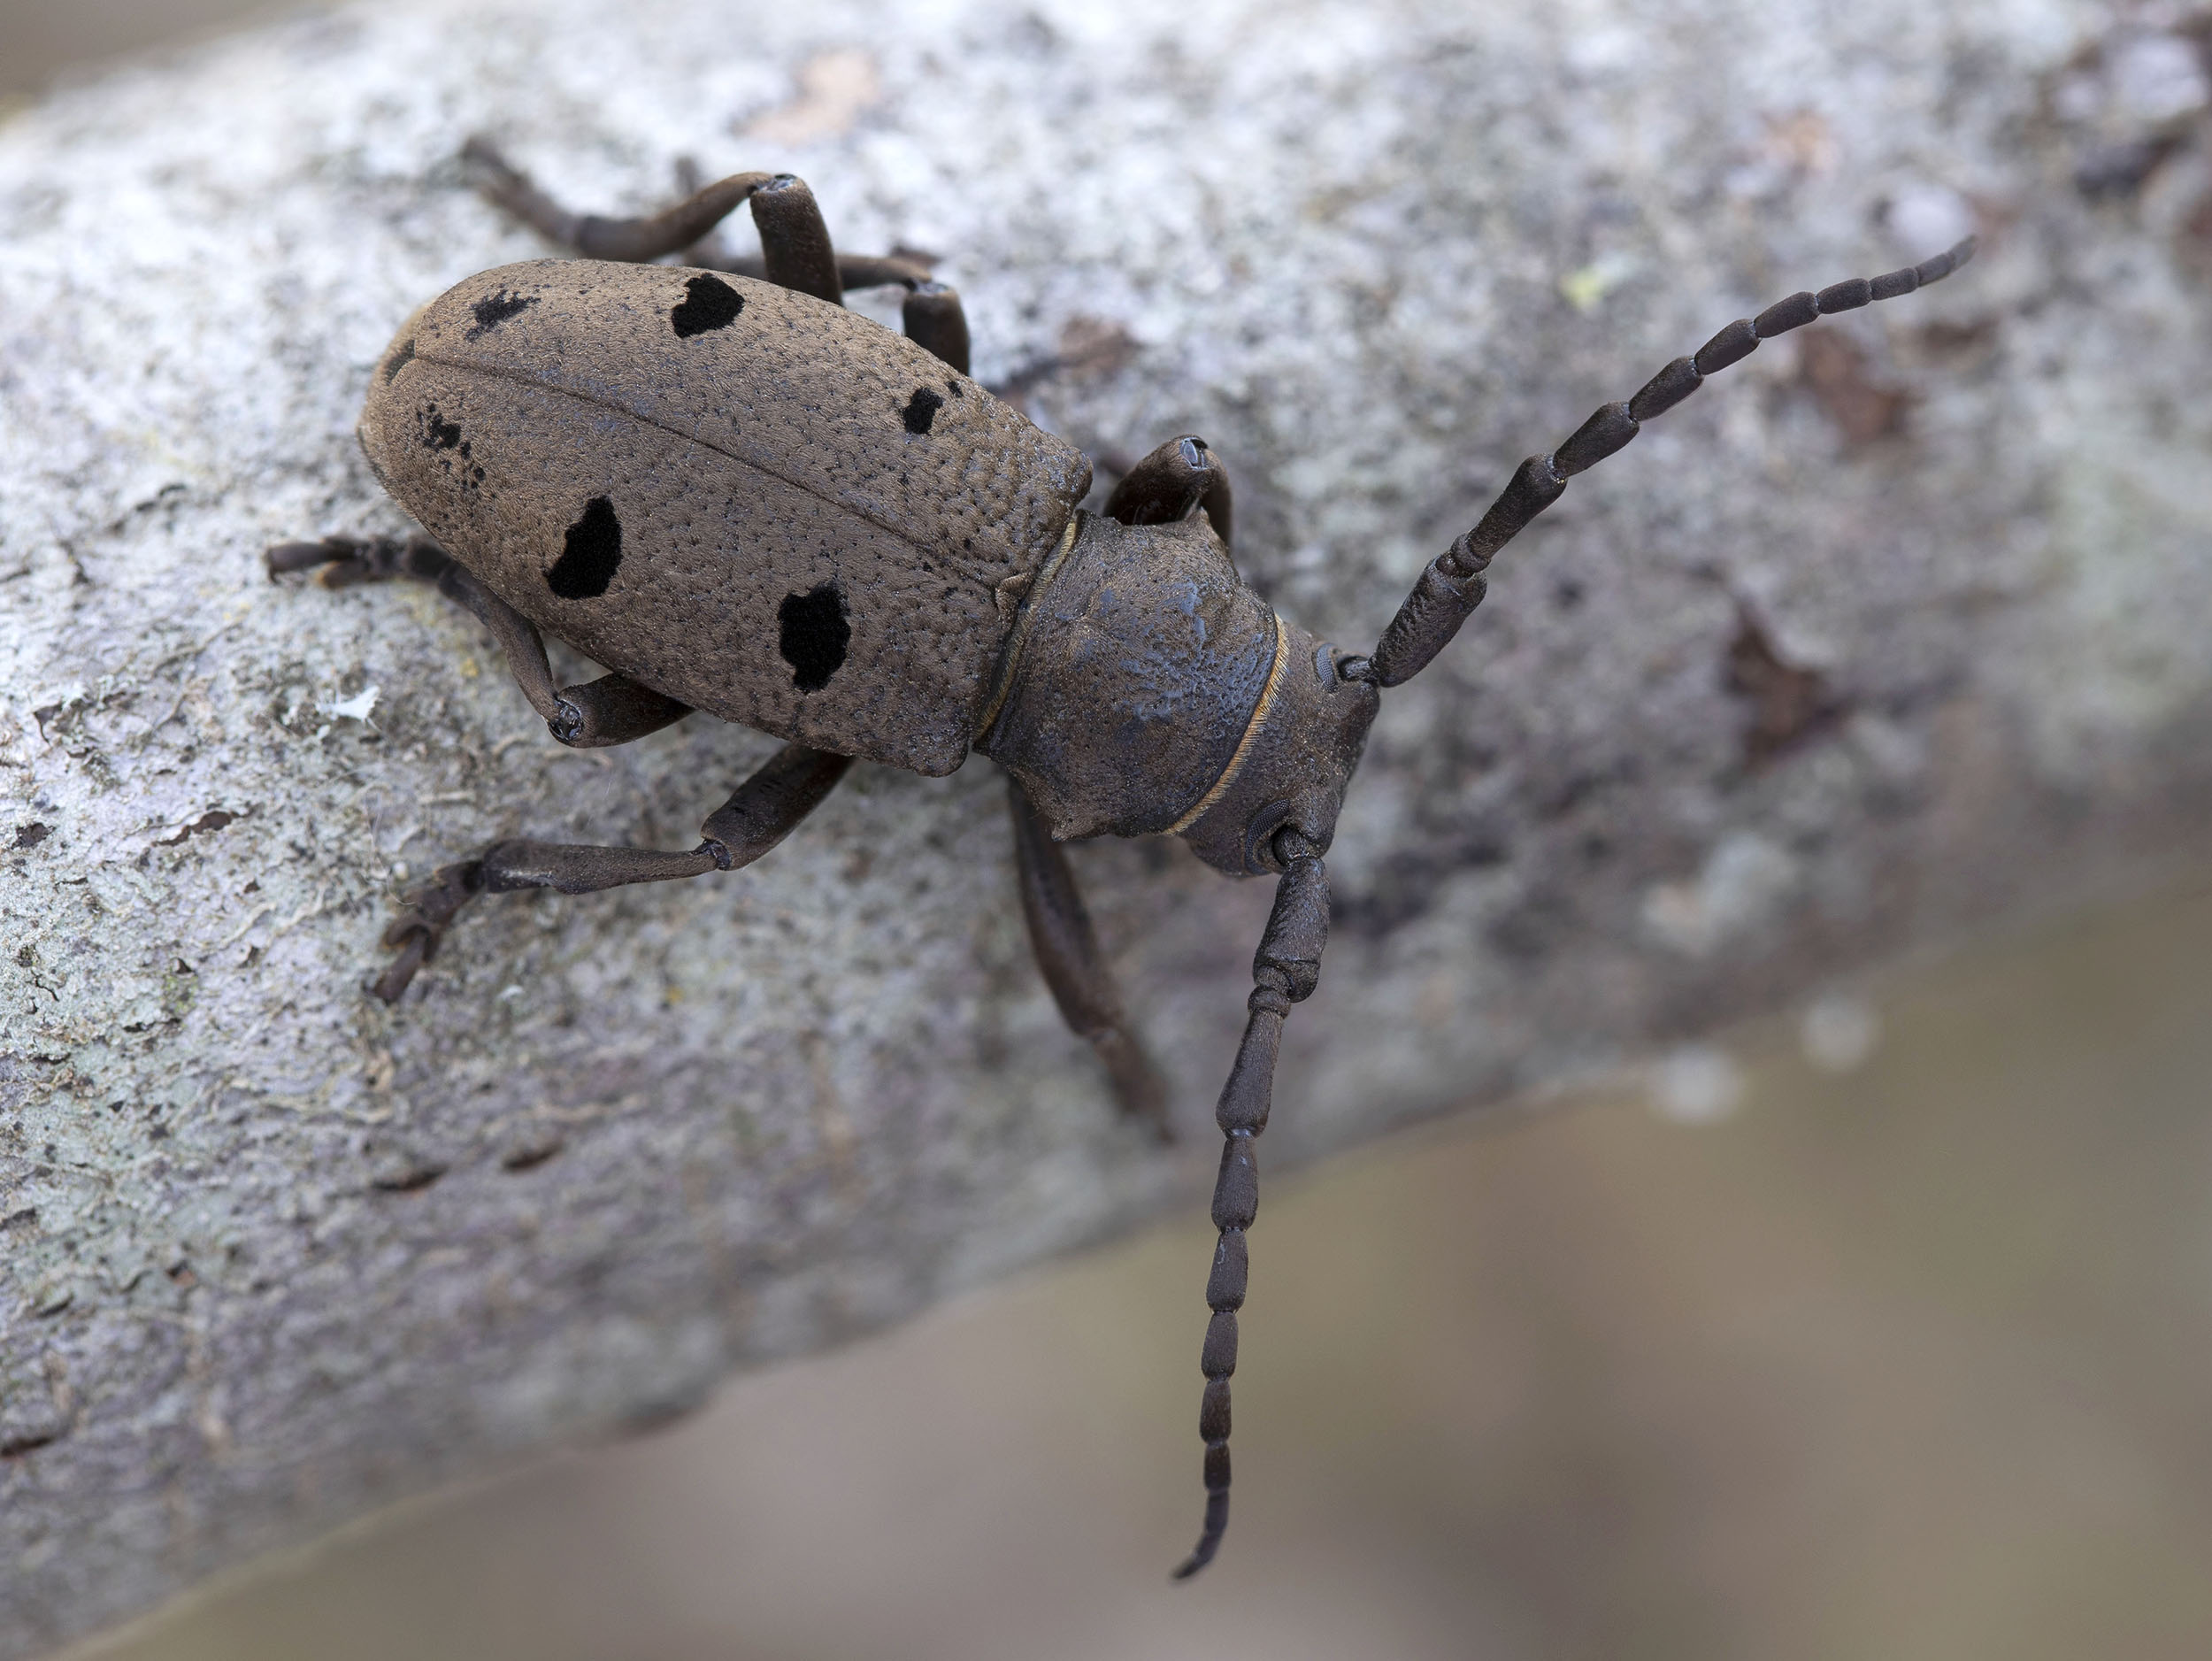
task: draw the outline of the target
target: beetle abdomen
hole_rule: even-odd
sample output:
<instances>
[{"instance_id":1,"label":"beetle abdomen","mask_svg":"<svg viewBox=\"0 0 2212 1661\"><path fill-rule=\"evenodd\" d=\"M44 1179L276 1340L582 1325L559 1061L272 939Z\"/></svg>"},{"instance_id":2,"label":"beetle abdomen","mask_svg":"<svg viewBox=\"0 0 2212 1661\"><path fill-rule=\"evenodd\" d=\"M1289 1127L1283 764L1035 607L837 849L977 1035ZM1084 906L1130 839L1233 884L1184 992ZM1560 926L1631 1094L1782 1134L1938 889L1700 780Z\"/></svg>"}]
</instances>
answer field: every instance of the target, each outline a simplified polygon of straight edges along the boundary
<instances>
[{"instance_id":1,"label":"beetle abdomen","mask_svg":"<svg viewBox=\"0 0 2212 1661\"><path fill-rule=\"evenodd\" d=\"M543 628L605 665L695 707L814 746L939 774L960 765L986 699L1014 604L1089 485L1082 456L913 344L850 311L746 278L662 267L545 260L480 273L418 313L377 370L360 428L365 449L391 492L488 587Z\"/></svg>"}]
</instances>

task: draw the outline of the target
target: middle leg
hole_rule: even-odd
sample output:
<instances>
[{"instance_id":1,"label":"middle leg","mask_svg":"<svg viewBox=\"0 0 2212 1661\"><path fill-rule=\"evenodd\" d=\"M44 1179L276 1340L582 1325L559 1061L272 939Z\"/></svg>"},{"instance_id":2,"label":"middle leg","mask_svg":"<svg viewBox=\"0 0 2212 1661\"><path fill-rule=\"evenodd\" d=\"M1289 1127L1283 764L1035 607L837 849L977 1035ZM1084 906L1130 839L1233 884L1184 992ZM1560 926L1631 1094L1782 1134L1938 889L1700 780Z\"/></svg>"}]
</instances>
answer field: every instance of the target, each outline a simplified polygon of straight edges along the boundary
<instances>
[{"instance_id":1,"label":"middle leg","mask_svg":"<svg viewBox=\"0 0 2212 1661\"><path fill-rule=\"evenodd\" d=\"M462 152L486 197L527 222L552 241L588 258L646 262L679 251L692 265L750 275L840 304L846 289L898 285L907 288L902 319L908 336L964 374L969 372L971 345L964 309L955 288L933 280L927 258L837 255L816 200L804 182L790 175L748 173L703 184L694 164L680 162L677 173L683 199L656 216L617 219L576 214L562 207L503 157L490 142L480 136L468 141ZM741 204L749 202L764 251L759 257L729 256L711 237L715 227Z\"/></svg>"},{"instance_id":2,"label":"middle leg","mask_svg":"<svg viewBox=\"0 0 2212 1661\"><path fill-rule=\"evenodd\" d=\"M841 287L847 291L895 286L905 288L902 325L906 335L964 374L970 373L971 342L964 311L956 289L933 278L933 257L895 250L891 255L877 257L839 254L835 261ZM686 265L763 278L768 273L764 258L729 254L711 234L685 249L682 257ZM687 198L698 195L705 182L695 161L683 157L676 164L677 189Z\"/></svg>"}]
</instances>

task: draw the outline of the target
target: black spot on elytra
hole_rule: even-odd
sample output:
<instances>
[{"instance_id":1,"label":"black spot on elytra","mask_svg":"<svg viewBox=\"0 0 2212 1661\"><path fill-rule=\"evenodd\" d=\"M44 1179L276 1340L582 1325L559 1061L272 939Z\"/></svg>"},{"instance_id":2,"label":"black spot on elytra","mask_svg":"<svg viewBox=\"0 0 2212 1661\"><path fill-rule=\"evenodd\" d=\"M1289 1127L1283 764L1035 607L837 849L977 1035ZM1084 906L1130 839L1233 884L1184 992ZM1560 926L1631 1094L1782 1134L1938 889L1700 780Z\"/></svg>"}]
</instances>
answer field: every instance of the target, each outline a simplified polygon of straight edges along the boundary
<instances>
[{"instance_id":1,"label":"black spot on elytra","mask_svg":"<svg viewBox=\"0 0 2212 1661\"><path fill-rule=\"evenodd\" d=\"M523 296L501 290L474 303L470 309L476 320L476 327L467 331L465 338L472 340L496 327L537 303L537 296Z\"/></svg>"},{"instance_id":2,"label":"black spot on elytra","mask_svg":"<svg viewBox=\"0 0 2212 1661\"><path fill-rule=\"evenodd\" d=\"M32 821L19 826L12 847L12 851L19 851L35 848L47 839L50 833L50 827L41 822Z\"/></svg>"},{"instance_id":3,"label":"black spot on elytra","mask_svg":"<svg viewBox=\"0 0 2212 1661\"><path fill-rule=\"evenodd\" d=\"M462 442L462 431L457 423L442 419L438 407L434 402L419 413L418 420L423 437L424 447L434 450L456 449Z\"/></svg>"},{"instance_id":4,"label":"black spot on elytra","mask_svg":"<svg viewBox=\"0 0 2212 1661\"><path fill-rule=\"evenodd\" d=\"M823 688L845 660L851 634L842 590L834 580L817 586L805 595L789 594L779 607L780 655L794 667L794 685L803 692Z\"/></svg>"},{"instance_id":5,"label":"black spot on elytra","mask_svg":"<svg viewBox=\"0 0 2212 1661\"><path fill-rule=\"evenodd\" d=\"M726 283L710 274L690 277L686 283L687 298L671 310L671 320L676 337L686 338L726 327L736 319L744 305L742 296Z\"/></svg>"},{"instance_id":6,"label":"black spot on elytra","mask_svg":"<svg viewBox=\"0 0 2212 1661\"><path fill-rule=\"evenodd\" d=\"M388 385L406 365L415 358L416 343L414 338L411 337L392 353L386 362L383 373L383 381Z\"/></svg>"},{"instance_id":7,"label":"black spot on elytra","mask_svg":"<svg viewBox=\"0 0 2212 1661\"><path fill-rule=\"evenodd\" d=\"M565 533L564 552L545 576L549 588L557 596L567 600L596 597L606 593L621 561L621 527L609 498L603 496L591 499L581 516Z\"/></svg>"},{"instance_id":8,"label":"black spot on elytra","mask_svg":"<svg viewBox=\"0 0 2212 1661\"><path fill-rule=\"evenodd\" d=\"M944 396L927 388L916 388L902 413L903 425L909 433L918 435L929 434L936 412L947 401Z\"/></svg>"}]
</instances>

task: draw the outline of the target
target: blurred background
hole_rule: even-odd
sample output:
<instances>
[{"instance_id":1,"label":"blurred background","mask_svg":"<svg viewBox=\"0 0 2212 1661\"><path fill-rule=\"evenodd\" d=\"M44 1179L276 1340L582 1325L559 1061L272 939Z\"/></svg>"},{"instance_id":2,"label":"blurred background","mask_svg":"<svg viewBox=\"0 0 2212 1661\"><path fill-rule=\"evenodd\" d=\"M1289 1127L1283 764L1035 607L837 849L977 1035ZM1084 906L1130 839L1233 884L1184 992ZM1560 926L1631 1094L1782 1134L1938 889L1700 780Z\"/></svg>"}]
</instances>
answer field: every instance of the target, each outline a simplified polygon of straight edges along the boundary
<instances>
[{"instance_id":1,"label":"blurred background","mask_svg":"<svg viewBox=\"0 0 2212 1661\"><path fill-rule=\"evenodd\" d=\"M2212 1646L2212 866L1939 962L1923 963L1569 1098L1458 1119L1271 1184L1237 1392L1237 1522L1222 1563L1191 1587L1165 1581L1199 1517L1195 1350L1210 1234L1197 1219L972 1298L842 1353L733 1381L707 1411L654 1434L405 1507L217 1586L82 1652L132 1661L252 1657L2185 1657ZM0 9L0 97L31 96L56 73L275 9L209 0L84 0ZM1171 1350L1128 1341L1178 1301L1193 1312Z\"/></svg>"},{"instance_id":2,"label":"blurred background","mask_svg":"<svg viewBox=\"0 0 2212 1661\"><path fill-rule=\"evenodd\" d=\"M264 1564L84 1653L115 1661L419 1658L1189 1657L1886 1657L1887 1661L2202 1657L2212 1640L2212 873L1890 979L1585 1096L1439 1125L1271 1184L1238 1381L1236 1520L1221 1561L1187 1587L1166 1581L1198 1520L1195 1344L1210 1236L1197 1218L952 1306L839 1354L734 1380L703 1414L657 1434L393 1511L291 1558ZM1179 1301L1193 1313L1172 1343L1130 1344Z\"/></svg>"}]
</instances>

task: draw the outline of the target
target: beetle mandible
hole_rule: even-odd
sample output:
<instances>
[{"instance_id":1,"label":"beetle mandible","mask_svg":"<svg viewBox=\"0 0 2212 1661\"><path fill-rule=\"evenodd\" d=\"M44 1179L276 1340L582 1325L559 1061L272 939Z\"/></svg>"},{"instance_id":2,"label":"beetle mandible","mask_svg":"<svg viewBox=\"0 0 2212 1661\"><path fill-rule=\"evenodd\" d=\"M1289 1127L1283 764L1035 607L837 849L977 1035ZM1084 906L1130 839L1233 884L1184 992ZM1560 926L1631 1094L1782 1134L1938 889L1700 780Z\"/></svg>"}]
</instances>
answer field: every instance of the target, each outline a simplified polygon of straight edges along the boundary
<instances>
[{"instance_id":1,"label":"beetle mandible","mask_svg":"<svg viewBox=\"0 0 2212 1661\"><path fill-rule=\"evenodd\" d=\"M1582 473L1766 338L1941 280L1972 256L1974 238L1915 266L1789 296L1671 363L1627 401L1605 404L1553 452L1527 458L1479 522L1426 567L1371 653L1346 653L1276 614L1230 562L1231 486L1220 462L1195 434L1172 438L1133 465L1095 516L1078 509L1092 482L1087 458L968 377L969 335L958 296L919 258L838 256L809 187L791 174L740 173L705 186L656 217L618 219L570 214L479 138L463 151L487 196L581 258L514 264L467 279L407 319L374 369L358 435L375 476L430 534L288 543L269 550L271 574L318 568L326 585L400 578L433 581L490 629L529 703L567 746L618 745L702 710L787 741L709 818L690 852L504 840L435 873L385 934L396 955L373 990L396 1001L465 904L480 894L544 887L572 894L730 870L762 857L824 799L856 757L944 775L976 750L1007 769L1021 898L1041 971L1068 1024L1098 1050L1124 1111L1164 1127L1163 1087L1127 1018L1058 842L1102 834L1176 834L1225 873L1279 879L1254 964L1247 1027L1216 1111L1225 1144L1210 1213L1218 1231L1202 1357L1204 1524L1179 1579L1213 1559L1228 1520L1230 1396L1257 1188L1253 1144L1266 1125L1283 1019L1315 988L1329 918L1324 857L1381 694L1426 667L1484 597L1492 558ZM841 307L847 288L903 286L904 339ZM566 641L612 672L582 687L555 682L540 631ZM739 204L750 204L763 255L727 258L703 241Z\"/></svg>"}]
</instances>

